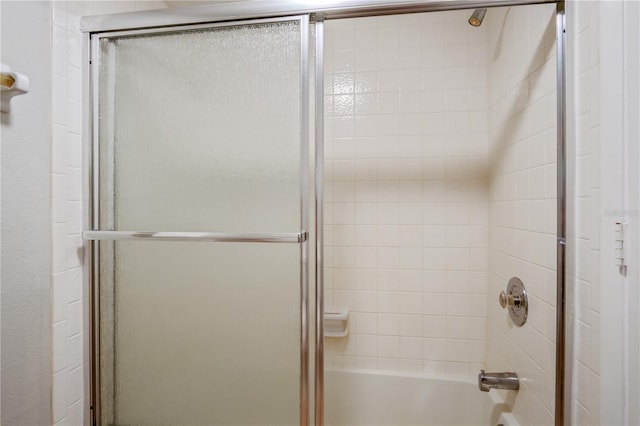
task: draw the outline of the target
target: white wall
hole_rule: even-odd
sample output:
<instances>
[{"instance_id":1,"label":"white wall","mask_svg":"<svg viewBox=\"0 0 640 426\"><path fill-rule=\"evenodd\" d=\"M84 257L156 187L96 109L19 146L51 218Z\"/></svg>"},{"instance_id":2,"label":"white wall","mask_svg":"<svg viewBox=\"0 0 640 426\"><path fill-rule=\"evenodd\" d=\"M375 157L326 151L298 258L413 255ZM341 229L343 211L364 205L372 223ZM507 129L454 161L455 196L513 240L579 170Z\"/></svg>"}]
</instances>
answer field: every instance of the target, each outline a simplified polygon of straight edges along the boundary
<instances>
[{"instance_id":1,"label":"white wall","mask_svg":"<svg viewBox=\"0 0 640 426\"><path fill-rule=\"evenodd\" d=\"M325 305L350 309L350 337L326 340L327 366L422 371L463 375L474 375L484 366L487 269L487 79L487 25L475 28L467 24L468 10L330 21L326 25L326 127L325 236L326 240Z\"/></svg>"},{"instance_id":2,"label":"white wall","mask_svg":"<svg viewBox=\"0 0 640 426\"><path fill-rule=\"evenodd\" d=\"M2 283L1 330L2 341L1 368L2 384L0 423L8 425L47 425L50 418L50 296L50 198L49 194L51 97L50 92L51 70L50 35L51 17L51 5L45 2L2 1L0 5L1 13L1 61L16 71L27 75L30 80L30 93L13 98L11 113L0 113L2 144L1 171L2 193L1 279Z\"/></svg>"},{"instance_id":3,"label":"white wall","mask_svg":"<svg viewBox=\"0 0 640 426\"><path fill-rule=\"evenodd\" d=\"M52 230L52 320L53 324L52 367L52 405L51 424L80 425L88 420L88 356L87 352L89 333L87 315L89 296L83 283L83 243L81 238L83 214L82 183L82 99L82 37L79 26L81 16L124 12L165 7L164 2L152 1L56 1L51 3L53 11L52 35L53 39L52 102L51 182L52 204L51 224Z\"/></svg>"}]
</instances>

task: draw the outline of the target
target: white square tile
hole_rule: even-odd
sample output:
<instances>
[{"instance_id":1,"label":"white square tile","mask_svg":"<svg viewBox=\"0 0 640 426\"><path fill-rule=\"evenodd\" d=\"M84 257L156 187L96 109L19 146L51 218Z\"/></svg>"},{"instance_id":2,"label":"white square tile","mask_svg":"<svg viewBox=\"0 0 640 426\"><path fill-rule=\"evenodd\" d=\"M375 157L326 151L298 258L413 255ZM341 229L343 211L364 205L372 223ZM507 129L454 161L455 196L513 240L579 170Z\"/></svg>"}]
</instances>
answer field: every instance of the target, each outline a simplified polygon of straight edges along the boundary
<instances>
[{"instance_id":1,"label":"white square tile","mask_svg":"<svg viewBox=\"0 0 640 426\"><path fill-rule=\"evenodd\" d=\"M423 337L423 320L421 315L400 314L400 336L406 336Z\"/></svg>"},{"instance_id":2,"label":"white square tile","mask_svg":"<svg viewBox=\"0 0 640 426\"><path fill-rule=\"evenodd\" d=\"M56 223L52 225L52 271L54 274L66 272L67 267L67 244L66 223Z\"/></svg>"},{"instance_id":3,"label":"white square tile","mask_svg":"<svg viewBox=\"0 0 640 426\"><path fill-rule=\"evenodd\" d=\"M374 313L378 311L378 295L376 291L358 291L355 293L356 297L356 309L360 312L365 312Z\"/></svg>"},{"instance_id":4,"label":"white square tile","mask_svg":"<svg viewBox=\"0 0 640 426\"><path fill-rule=\"evenodd\" d=\"M400 357L405 358L421 359L423 355L423 339L419 337L400 337Z\"/></svg>"},{"instance_id":5,"label":"white square tile","mask_svg":"<svg viewBox=\"0 0 640 426\"><path fill-rule=\"evenodd\" d=\"M399 292L399 312L406 314L419 314L423 313L423 298L418 294L411 292Z\"/></svg>"},{"instance_id":6,"label":"white square tile","mask_svg":"<svg viewBox=\"0 0 640 426\"><path fill-rule=\"evenodd\" d=\"M360 334L378 334L377 317L377 313L357 313L355 322L356 326L355 331Z\"/></svg>"},{"instance_id":7,"label":"white square tile","mask_svg":"<svg viewBox=\"0 0 640 426\"><path fill-rule=\"evenodd\" d=\"M447 359L447 348L445 339L429 338L423 338L423 356L425 360L444 361Z\"/></svg>"},{"instance_id":8,"label":"white square tile","mask_svg":"<svg viewBox=\"0 0 640 426\"><path fill-rule=\"evenodd\" d=\"M446 356L448 362L470 362L469 342L465 340L461 340L447 339L446 344Z\"/></svg>"},{"instance_id":9,"label":"white square tile","mask_svg":"<svg viewBox=\"0 0 640 426\"><path fill-rule=\"evenodd\" d=\"M54 324L67 318L67 271L63 272L55 273L52 276L52 320Z\"/></svg>"},{"instance_id":10,"label":"white square tile","mask_svg":"<svg viewBox=\"0 0 640 426\"><path fill-rule=\"evenodd\" d=\"M81 399L73 404L68 408L67 424L73 426L84 425L84 407L83 400Z\"/></svg>"},{"instance_id":11,"label":"white square tile","mask_svg":"<svg viewBox=\"0 0 640 426\"><path fill-rule=\"evenodd\" d=\"M378 308L379 312L386 313L399 313L399 294L396 292L378 292ZM383 325L381 321L379 321L379 326L382 327Z\"/></svg>"},{"instance_id":12,"label":"white square tile","mask_svg":"<svg viewBox=\"0 0 640 426\"><path fill-rule=\"evenodd\" d=\"M57 174L66 174L67 170L68 145L66 123L59 124L55 122L52 126L52 147L51 151L52 159L52 173Z\"/></svg>"},{"instance_id":13,"label":"white square tile","mask_svg":"<svg viewBox=\"0 0 640 426\"><path fill-rule=\"evenodd\" d=\"M69 337L73 336L82 332L83 328L82 303L81 301L76 301L78 302L69 303L67 309L67 332Z\"/></svg>"},{"instance_id":14,"label":"white square tile","mask_svg":"<svg viewBox=\"0 0 640 426\"><path fill-rule=\"evenodd\" d=\"M375 225L356 225L355 230L355 242L358 246L371 247L375 247L378 241L377 226Z\"/></svg>"},{"instance_id":15,"label":"white square tile","mask_svg":"<svg viewBox=\"0 0 640 426\"><path fill-rule=\"evenodd\" d=\"M66 201L66 214L67 234L81 234L83 230L83 204L79 201Z\"/></svg>"},{"instance_id":16,"label":"white square tile","mask_svg":"<svg viewBox=\"0 0 640 426\"><path fill-rule=\"evenodd\" d=\"M63 126L67 126L67 108L66 104L67 100L67 81L65 77L58 75L53 75L52 80L52 119L53 123Z\"/></svg>"},{"instance_id":17,"label":"white square tile","mask_svg":"<svg viewBox=\"0 0 640 426\"><path fill-rule=\"evenodd\" d=\"M76 368L76 369L69 371L68 386L69 387L68 396L69 404L72 405L76 402L81 400L83 395L83 368L81 367Z\"/></svg>"},{"instance_id":18,"label":"white square tile","mask_svg":"<svg viewBox=\"0 0 640 426\"><path fill-rule=\"evenodd\" d=\"M68 374L66 368L52 375L52 419L55 424L67 416L68 398Z\"/></svg>"},{"instance_id":19,"label":"white square tile","mask_svg":"<svg viewBox=\"0 0 640 426\"><path fill-rule=\"evenodd\" d=\"M447 309L447 304L450 297L443 294L435 293L425 293L423 297L423 313L426 315L444 315L448 314Z\"/></svg>"},{"instance_id":20,"label":"white square tile","mask_svg":"<svg viewBox=\"0 0 640 426\"><path fill-rule=\"evenodd\" d=\"M68 269L66 273L67 281L67 286L66 301L69 303L79 301L83 299L83 272L82 268Z\"/></svg>"},{"instance_id":21,"label":"white square tile","mask_svg":"<svg viewBox=\"0 0 640 426\"><path fill-rule=\"evenodd\" d=\"M381 291L397 291L399 288L399 276L397 270L388 270L383 269L377 270L378 290Z\"/></svg>"},{"instance_id":22,"label":"white square tile","mask_svg":"<svg viewBox=\"0 0 640 426\"><path fill-rule=\"evenodd\" d=\"M355 272L356 288L359 290L367 290L378 291L378 274L376 270L372 269L356 269Z\"/></svg>"},{"instance_id":23,"label":"white square tile","mask_svg":"<svg viewBox=\"0 0 640 426\"><path fill-rule=\"evenodd\" d=\"M400 329L399 318L399 314L385 314L383 313L378 315L378 333L381 335L399 335Z\"/></svg>"},{"instance_id":24,"label":"white square tile","mask_svg":"<svg viewBox=\"0 0 640 426\"><path fill-rule=\"evenodd\" d=\"M411 70L420 69L422 61L421 54L421 46L402 47L398 48L398 66L400 70L406 69Z\"/></svg>"},{"instance_id":25,"label":"white square tile","mask_svg":"<svg viewBox=\"0 0 640 426\"><path fill-rule=\"evenodd\" d=\"M374 247L359 247L355 248L355 261L356 267L361 268L374 268L378 266L377 261L378 258L377 253L377 249L374 245Z\"/></svg>"},{"instance_id":26,"label":"white square tile","mask_svg":"<svg viewBox=\"0 0 640 426\"><path fill-rule=\"evenodd\" d=\"M355 348L355 352L358 356L373 357L378 357L378 344L376 335L357 335L356 338Z\"/></svg>"},{"instance_id":27,"label":"white square tile","mask_svg":"<svg viewBox=\"0 0 640 426\"><path fill-rule=\"evenodd\" d=\"M422 68L440 68L445 66L445 50L444 46L440 45L424 45L421 50L422 62Z\"/></svg>"},{"instance_id":28,"label":"white square tile","mask_svg":"<svg viewBox=\"0 0 640 426\"><path fill-rule=\"evenodd\" d=\"M376 28L360 28L356 31L354 31L354 48L358 50L373 50L377 48L376 32Z\"/></svg>"},{"instance_id":29,"label":"white square tile","mask_svg":"<svg viewBox=\"0 0 640 426\"><path fill-rule=\"evenodd\" d=\"M72 167L67 167L67 199L70 201L83 201L82 181L82 171L80 168Z\"/></svg>"},{"instance_id":30,"label":"white square tile","mask_svg":"<svg viewBox=\"0 0 640 426\"><path fill-rule=\"evenodd\" d=\"M52 369L53 373L57 373L67 367L68 348L67 347L67 324L64 320L53 324L52 329Z\"/></svg>"},{"instance_id":31,"label":"white square tile","mask_svg":"<svg viewBox=\"0 0 640 426\"><path fill-rule=\"evenodd\" d=\"M446 270L424 270L423 273L423 290L425 293L446 293ZM425 297L429 297L431 295L426 294ZM425 309L425 314L429 314L428 313Z\"/></svg>"},{"instance_id":32,"label":"white square tile","mask_svg":"<svg viewBox=\"0 0 640 426\"><path fill-rule=\"evenodd\" d=\"M66 180L67 182L66 174L58 174L56 173L51 175L52 183L51 181L52 189L52 221L59 224L67 222L67 213Z\"/></svg>"},{"instance_id":33,"label":"white square tile","mask_svg":"<svg viewBox=\"0 0 640 426\"><path fill-rule=\"evenodd\" d=\"M67 346L67 356L65 360L69 371L73 370L79 367L83 364L83 334L78 334L68 338L66 346Z\"/></svg>"},{"instance_id":34,"label":"white square tile","mask_svg":"<svg viewBox=\"0 0 640 426\"><path fill-rule=\"evenodd\" d=\"M395 358L399 357L400 353L400 340L399 336L386 336L378 336L378 356L383 357L391 357Z\"/></svg>"}]
</instances>

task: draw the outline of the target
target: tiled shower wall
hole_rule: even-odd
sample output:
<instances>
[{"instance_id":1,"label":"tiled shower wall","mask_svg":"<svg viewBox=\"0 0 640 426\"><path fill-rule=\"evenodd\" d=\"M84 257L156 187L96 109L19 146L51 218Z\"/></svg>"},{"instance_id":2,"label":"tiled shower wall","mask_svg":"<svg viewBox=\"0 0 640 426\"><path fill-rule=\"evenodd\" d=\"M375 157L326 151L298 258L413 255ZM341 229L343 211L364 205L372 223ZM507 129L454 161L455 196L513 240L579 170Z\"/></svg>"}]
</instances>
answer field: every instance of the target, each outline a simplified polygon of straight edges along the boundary
<instances>
[{"instance_id":1,"label":"tiled shower wall","mask_svg":"<svg viewBox=\"0 0 640 426\"><path fill-rule=\"evenodd\" d=\"M600 275L601 253L600 222L603 214L600 191L607 185L602 179L601 167L600 116L600 19L605 5L596 1L573 1L567 13L568 21L567 26L573 41L569 54L574 54L567 59L573 62L573 74L567 77L573 79L574 95L574 120L576 167L575 201L576 219L575 241L576 253L574 344L575 356L573 378L572 425L600 425L600 369L601 279Z\"/></svg>"},{"instance_id":2,"label":"tiled shower wall","mask_svg":"<svg viewBox=\"0 0 640 426\"><path fill-rule=\"evenodd\" d=\"M556 76L555 5L535 5L490 10L487 15L489 34L489 78L489 272L487 368L492 371L515 371L523 379L512 411L521 424L553 424L555 369L556 233L556 156ZM529 294L529 313L527 323L521 327L515 327L498 303L498 295L513 275L521 278Z\"/></svg>"},{"instance_id":3,"label":"tiled shower wall","mask_svg":"<svg viewBox=\"0 0 640 426\"><path fill-rule=\"evenodd\" d=\"M79 28L81 16L124 12L167 7L162 1L53 1L52 5L53 15L53 25L52 146L52 283L53 287L52 314L53 333L52 350L52 424L73 426L85 424L86 395L88 378L85 374L88 360L85 355L88 333L85 317L88 306L88 295L83 289L82 244L81 234L83 225L82 206L82 101L82 35Z\"/></svg>"},{"instance_id":4,"label":"tiled shower wall","mask_svg":"<svg viewBox=\"0 0 640 426\"><path fill-rule=\"evenodd\" d=\"M325 184L326 306L350 309L350 336L326 341L327 366L420 371L467 375L476 373L483 365L485 350L488 230L487 161L487 25L476 29L467 23L468 11L445 12L332 21L326 23L326 179Z\"/></svg>"},{"instance_id":5,"label":"tiled shower wall","mask_svg":"<svg viewBox=\"0 0 640 426\"><path fill-rule=\"evenodd\" d=\"M553 417L555 338L556 121L555 60L555 9L552 5L490 10L481 28L467 25L468 11L423 14L332 22L327 23L327 125L326 238L327 242L326 305L351 310L350 337L326 341L328 366L421 371L473 375L487 360L487 367L497 371L514 370L527 379L515 402L514 413L524 424L549 424ZM499 307L497 297L512 275L522 278L531 296L530 320L522 329L511 326L506 312Z\"/></svg>"}]
</instances>

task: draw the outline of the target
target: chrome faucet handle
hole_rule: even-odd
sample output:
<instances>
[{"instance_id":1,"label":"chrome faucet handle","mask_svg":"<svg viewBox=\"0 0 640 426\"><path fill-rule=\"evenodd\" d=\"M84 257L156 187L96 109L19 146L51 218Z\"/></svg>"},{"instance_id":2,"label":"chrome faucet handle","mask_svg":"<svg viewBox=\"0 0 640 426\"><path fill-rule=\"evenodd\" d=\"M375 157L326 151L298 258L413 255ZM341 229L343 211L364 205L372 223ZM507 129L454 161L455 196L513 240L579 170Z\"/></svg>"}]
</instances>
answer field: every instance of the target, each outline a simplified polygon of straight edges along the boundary
<instances>
[{"instance_id":1,"label":"chrome faucet handle","mask_svg":"<svg viewBox=\"0 0 640 426\"><path fill-rule=\"evenodd\" d=\"M499 303L503 309L508 309L510 318L516 326L522 326L526 321L528 314L528 298L527 293L521 280L516 277L512 277L508 283L506 291L501 291L499 295Z\"/></svg>"},{"instance_id":2,"label":"chrome faucet handle","mask_svg":"<svg viewBox=\"0 0 640 426\"><path fill-rule=\"evenodd\" d=\"M508 307L512 307L519 308L522 303L522 298L517 295L506 294L505 291L501 291L499 295L499 302L502 308L505 309Z\"/></svg>"}]
</instances>

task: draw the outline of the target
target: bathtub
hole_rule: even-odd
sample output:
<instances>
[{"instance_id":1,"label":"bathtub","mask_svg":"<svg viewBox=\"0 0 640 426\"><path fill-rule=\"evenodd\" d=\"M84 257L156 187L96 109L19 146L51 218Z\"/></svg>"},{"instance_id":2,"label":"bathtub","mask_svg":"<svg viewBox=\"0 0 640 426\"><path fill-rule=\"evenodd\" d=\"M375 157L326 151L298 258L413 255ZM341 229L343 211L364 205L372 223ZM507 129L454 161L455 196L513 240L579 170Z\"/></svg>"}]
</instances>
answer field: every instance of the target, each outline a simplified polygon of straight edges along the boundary
<instances>
[{"instance_id":1,"label":"bathtub","mask_svg":"<svg viewBox=\"0 0 640 426\"><path fill-rule=\"evenodd\" d=\"M325 424L332 426L351 425L365 425L369 426L382 425L453 425L494 426L504 419L504 415L508 410L508 404L500 393L493 391L487 393L479 391L474 378L454 378L416 373L406 374L395 372L380 372L367 370L343 369L325 371Z\"/></svg>"}]
</instances>

